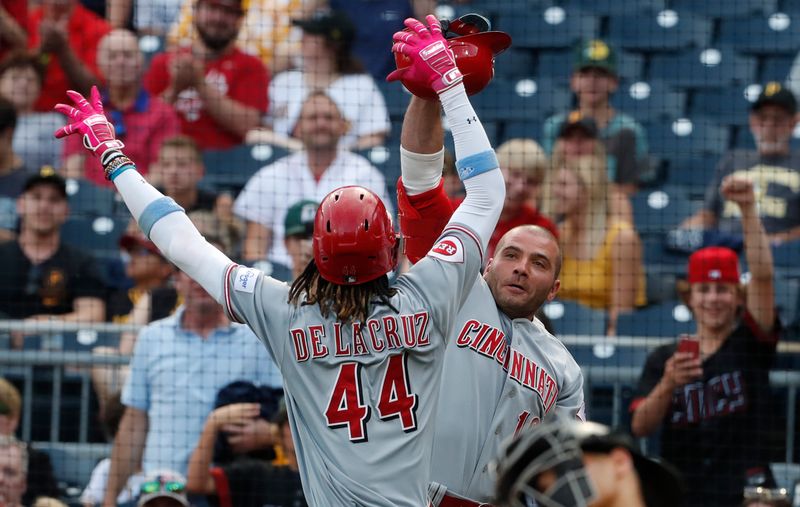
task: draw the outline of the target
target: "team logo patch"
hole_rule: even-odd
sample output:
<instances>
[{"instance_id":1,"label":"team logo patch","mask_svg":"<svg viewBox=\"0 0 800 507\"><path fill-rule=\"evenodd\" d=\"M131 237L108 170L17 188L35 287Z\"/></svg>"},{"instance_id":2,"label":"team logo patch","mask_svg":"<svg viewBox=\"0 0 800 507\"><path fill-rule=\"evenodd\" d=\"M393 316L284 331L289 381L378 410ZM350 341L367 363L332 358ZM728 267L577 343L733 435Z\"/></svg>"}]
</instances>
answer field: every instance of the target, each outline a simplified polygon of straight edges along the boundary
<instances>
[{"instance_id":1,"label":"team logo patch","mask_svg":"<svg viewBox=\"0 0 800 507\"><path fill-rule=\"evenodd\" d=\"M454 236L448 236L441 239L428 254L429 256L434 257L447 262L460 263L464 262L464 248L460 239Z\"/></svg>"},{"instance_id":2,"label":"team logo patch","mask_svg":"<svg viewBox=\"0 0 800 507\"><path fill-rule=\"evenodd\" d=\"M247 293L253 293L258 275L261 272L257 269L248 267L239 267L236 272L234 279L234 290Z\"/></svg>"}]
</instances>

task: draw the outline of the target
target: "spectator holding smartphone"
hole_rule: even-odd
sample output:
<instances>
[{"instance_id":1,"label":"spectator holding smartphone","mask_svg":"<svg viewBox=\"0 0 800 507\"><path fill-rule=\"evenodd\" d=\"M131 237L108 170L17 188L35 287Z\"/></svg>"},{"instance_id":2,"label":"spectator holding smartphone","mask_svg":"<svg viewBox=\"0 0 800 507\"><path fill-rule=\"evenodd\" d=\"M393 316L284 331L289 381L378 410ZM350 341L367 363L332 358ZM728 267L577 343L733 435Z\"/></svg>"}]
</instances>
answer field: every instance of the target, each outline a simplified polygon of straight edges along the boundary
<instances>
[{"instance_id":1,"label":"spectator holding smartphone","mask_svg":"<svg viewBox=\"0 0 800 507\"><path fill-rule=\"evenodd\" d=\"M684 297L696 320L700 354L681 351L677 344L664 345L653 351L648 358L639 383L637 396L631 404L633 434L640 437L651 435L661 428L661 455L682 470L689 487L688 506L729 506L741 503L747 470L767 466L775 447L770 445L770 420L775 420L769 381L769 370L774 357L780 330L774 305L773 264L769 241L758 214L752 182L732 175L722 180L720 191L724 198L737 204L741 212L745 254L751 277L746 287L740 284L738 258L734 250L718 247L701 248L689 258L688 285Z\"/></svg>"}]
</instances>

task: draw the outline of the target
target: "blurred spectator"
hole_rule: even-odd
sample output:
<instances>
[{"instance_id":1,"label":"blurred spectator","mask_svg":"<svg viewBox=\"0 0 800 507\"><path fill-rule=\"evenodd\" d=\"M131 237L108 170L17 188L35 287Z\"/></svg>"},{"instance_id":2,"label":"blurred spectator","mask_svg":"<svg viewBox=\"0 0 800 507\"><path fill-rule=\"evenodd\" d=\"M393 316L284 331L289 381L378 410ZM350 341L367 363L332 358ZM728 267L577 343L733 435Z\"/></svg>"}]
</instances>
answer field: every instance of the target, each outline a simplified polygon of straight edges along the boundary
<instances>
[{"instance_id":1,"label":"blurred spectator","mask_svg":"<svg viewBox=\"0 0 800 507\"><path fill-rule=\"evenodd\" d=\"M292 261L292 272L286 276L281 277L282 273L278 273L273 269L273 276L280 280L290 283L300 275L313 257L312 237L316 212L318 205L317 201L303 200L292 205L286 212L284 223L284 240L286 249Z\"/></svg>"},{"instance_id":2,"label":"blurred spectator","mask_svg":"<svg viewBox=\"0 0 800 507\"><path fill-rule=\"evenodd\" d=\"M23 496L27 488L27 478L26 473L28 456L25 444L16 440L13 436L0 435L0 504L4 507L20 507L31 504L23 503Z\"/></svg>"},{"instance_id":3,"label":"blurred spectator","mask_svg":"<svg viewBox=\"0 0 800 507\"><path fill-rule=\"evenodd\" d=\"M260 507L264 504L285 507L302 507L307 505L303 493L299 471L286 408L281 409L273 419L277 443L280 447L285 458L286 465L277 466L266 461L250 458L241 458L229 463L212 467L211 453L216 435L227 426L257 417L260 405L252 403L241 403L216 409L207 419L203 432L190 460L188 487L190 491L209 495L215 494L219 497L219 507Z\"/></svg>"},{"instance_id":4,"label":"blurred spectator","mask_svg":"<svg viewBox=\"0 0 800 507\"><path fill-rule=\"evenodd\" d=\"M64 116L54 111L42 112L34 112L34 106L41 93L44 77L44 67L37 56L26 52L16 52L8 55L0 64L0 95L9 100L17 110L17 125L13 140L13 150L20 156L27 167L33 169L47 165L59 168L62 164L62 143L52 135L56 130L64 125Z\"/></svg>"},{"instance_id":5,"label":"blurred spectator","mask_svg":"<svg viewBox=\"0 0 800 507\"><path fill-rule=\"evenodd\" d=\"M23 505L30 505L34 499L42 495L49 496L59 496L60 492L53 472L53 468L48 454L33 448L27 448L27 465L25 469L28 485L23 495ZM0 377L0 439L7 438L13 438L19 427L22 407L22 398L16 387L7 380ZM0 505L2 505L2 486L0 486Z\"/></svg>"},{"instance_id":6,"label":"blurred spectator","mask_svg":"<svg viewBox=\"0 0 800 507\"><path fill-rule=\"evenodd\" d=\"M767 84L752 107L749 119L750 128L756 143L756 150L735 150L725 155L719 163L715 177L709 184L703 209L682 223L683 228L697 228L714 231L723 236L740 238L741 234L739 206L723 197L720 184L728 174L747 179L754 184L758 212L771 242L779 243L800 239L800 151L790 149L790 140L797 121L797 101L791 92L778 83L772 82ZM722 239L721 237L708 240L709 244Z\"/></svg>"},{"instance_id":7,"label":"blurred spectator","mask_svg":"<svg viewBox=\"0 0 800 507\"><path fill-rule=\"evenodd\" d=\"M87 253L62 243L59 229L69 216L65 180L48 166L28 178L17 201L17 209L20 219L20 231L17 240L0 244L0 257L4 260L0 275L0 311L11 318L44 321L57 319L69 322L103 322L105 315L105 288L94 259Z\"/></svg>"},{"instance_id":8,"label":"blurred spectator","mask_svg":"<svg viewBox=\"0 0 800 507\"><path fill-rule=\"evenodd\" d=\"M34 502L30 504L33 507L68 507L67 504L56 498L44 496L41 496L36 498Z\"/></svg>"},{"instance_id":9,"label":"blurred spectator","mask_svg":"<svg viewBox=\"0 0 800 507\"><path fill-rule=\"evenodd\" d=\"M465 196L465 189L458 175L455 164L455 158L451 152L445 147L442 179L446 195L452 200L463 200Z\"/></svg>"},{"instance_id":10,"label":"blurred spectator","mask_svg":"<svg viewBox=\"0 0 800 507\"><path fill-rule=\"evenodd\" d=\"M595 122L591 117L586 117L579 111L572 111L562 122L553 148L552 161L552 166L557 167L579 161L588 157L592 157L597 171L607 171L608 158L605 147L599 138L599 133ZM623 188L610 181L609 188L609 204L611 214L616 218L633 223L633 212L630 199Z\"/></svg>"},{"instance_id":11,"label":"blurred spectator","mask_svg":"<svg viewBox=\"0 0 800 507\"><path fill-rule=\"evenodd\" d=\"M13 148L13 140L18 117L12 104L6 100L0 97L0 241L8 241L14 239L17 226L17 220L16 201L20 194L26 181L31 175L29 170L25 166L23 161L15 152Z\"/></svg>"},{"instance_id":12,"label":"blurred spectator","mask_svg":"<svg viewBox=\"0 0 800 507\"><path fill-rule=\"evenodd\" d=\"M590 307L608 311L607 335L615 335L617 315L621 312L631 310L646 303L644 270L643 266L640 239L632 224L615 217L610 208L610 185L605 172L597 170L596 157L588 156L553 167L549 175L544 202L545 213L557 218L563 255L563 263L560 277L562 284L559 297L566 300L573 300Z\"/></svg>"},{"instance_id":13,"label":"blurred spectator","mask_svg":"<svg viewBox=\"0 0 800 507\"><path fill-rule=\"evenodd\" d=\"M769 375L780 333L780 326L775 309L772 256L767 236L758 215L754 183L734 174L722 179L720 191L724 198L738 206L741 213L745 254L751 277L746 287L741 285L737 254L732 249L720 247L701 248L690 257L688 265L688 287L682 294L696 321L699 353L679 350L676 343L661 346L650 354L644 367L635 398L631 404L633 434L640 437L650 435L661 429L661 455L682 470L690 490L687 505L712 507L736 505L741 502L746 476L758 468L766 469L776 450L782 452L781 446L771 446L772 423L780 420L778 408L772 400Z\"/></svg>"},{"instance_id":14,"label":"blurred spectator","mask_svg":"<svg viewBox=\"0 0 800 507\"><path fill-rule=\"evenodd\" d=\"M355 27L345 14L338 12L320 12L308 19L293 22L303 30L301 42L302 63L300 69L287 71L276 75L270 86L269 93L271 108L266 120L268 129L251 132L247 137L248 143L265 142L284 145L292 149L302 149L302 144L297 126L303 105L308 96L315 91L324 91L336 104L347 123L347 129L340 141L344 149L362 149L382 144L391 127L384 98L371 76L365 73L361 64L351 55L351 48L355 33Z\"/></svg>"},{"instance_id":15,"label":"blurred spectator","mask_svg":"<svg viewBox=\"0 0 800 507\"><path fill-rule=\"evenodd\" d=\"M133 283L132 287L111 291L107 301L107 320L117 323L129 323L143 326L151 322L165 318L172 314L178 305L178 295L171 282L175 269L163 256L154 243L137 231L123 235L120 241L120 246L128 260L125 266L125 274ZM101 413L104 411L106 401L120 391L128 372L127 366L103 366L92 367L92 381L97 394ZM92 350L95 355L111 355L116 354L129 355L133 353L136 335L130 331L121 333L118 347L97 347Z\"/></svg>"},{"instance_id":16,"label":"blurred spectator","mask_svg":"<svg viewBox=\"0 0 800 507\"><path fill-rule=\"evenodd\" d=\"M647 140L644 130L632 117L616 111L610 103L610 97L616 92L619 82L616 67L616 53L606 42L599 40L590 40L582 43L576 48L574 71L570 83L571 89L577 96L578 110L583 117L593 119L599 129L600 138L605 145L608 159L607 167L608 179L628 195L635 193L641 174L649 168ZM567 119L568 113L561 113L550 118L544 123L542 143L547 153L552 153L555 141L563 122Z\"/></svg>"},{"instance_id":17,"label":"blurred spectator","mask_svg":"<svg viewBox=\"0 0 800 507\"><path fill-rule=\"evenodd\" d=\"M151 96L142 86L142 76L144 72L144 58L139 48L138 40L135 34L125 29L115 29L102 38L98 46L97 63L108 87L102 92L105 114L114 126L116 137L124 143L126 152L135 157L137 170L145 175L156 158L162 141L180 132L180 121L175 110L156 96ZM106 179L98 158L88 155L83 145L82 136L70 136L65 139L64 156L64 175L74 178L85 178L99 185L112 186L111 182Z\"/></svg>"},{"instance_id":18,"label":"blurred spectator","mask_svg":"<svg viewBox=\"0 0 800 507\"><path fill-rule=\"evenodd\" d=\"M394 33L405 28L403 21L410 16L421 20L435 11L436 4L435 0L328 0L331 9L340 11L347 15L356 27L369 27L369 29L357 29L352 51L364 66L366 71L377 81L383 81L389 73L396 69L393 53L386 51L386 41L390 41Z\"/></svg>"},{"instance_id":19,"label":"blurred spectator","mask_svg":"<svg viewBox=\"0 0 800 507\"><path fill-rule=\"evenodd\" d=\"M112 505L126 480L140 469L147 475L163 468L185 473L189 456L200 435L205 419L211 411L215 397L220 388L236 380L245 380L275 388L283 386L281 376L265 348L248 327L231 323L226 317L222 308L202 287L180 271L176 278L176 287L185 304L174 315L146 326L137 338L129 374L123 389L122 400L127 407L115 439L104 505Z\"/></svg>"},{"instance_id":20,"label":"blurred spectator","mask_svg":"<svg viewBox=\"0 0 800 507\"><path fill-rule=\"evenodd\" d=\"M240 220L234 216L232 209L233 199L228 193L215 194L200 187L199 183L204 178L205 170L202 154L198 145L192 138L184 135L179 135L165 140L158 151L158 158L153 167L152 181L166 195L173 198L187 213L190 218L201 231L211 235L221 241L224 250L237 253L244 234L244 226Z\"/></svg>"},{"instance_id":21,"label":"blurred spectator","mask_svg":"<svg viewBox=\"0 0 800 507\"><path fill-rule=\"evenodd\" d=\"M333 99L323 92L319 91L310 94L306 99L299 117L296 132L304 146L303 150L283 158L263 168L252 177L235 201L234 212L247 222L243 257L250 263L262 261L281 264L289 268L293 267L284 242L284 219L289 205L303 199L321 200L334 189L346 185L361 185L377 193L390 210L391 206L382 174L363 157L341 149L339 141L347 129L347 123ZM268 264L260 267L268 273L273 269Z\"/></svg>"},{"instance_id":22,"label":"blurred spectator","mask_svg":"<svg viewBox=\"0 0 800 507\"><path fill-rule=\"evenodd\" d=\"M199 35L190 46L173 48L154 57L145 79L145 86L150 93L161 96L166 102L174 105L181 118L182 132L193 138L204 149L223 149L232 147L243 142L246 133L260 124L261 116L267 111L269 78L267 70L259 59L246 54L236 47L236 38L244 19L243 0L197 0L194 13L194 26Z\"/></svg>"},{"instance_id":23,"label":"blurred spectator","mask_svg":"<svg viewBox=\"0 0 800 507\"><path fill-rule=\"evenodd\" d=\"M28 36L27 32L28 26L28 0L0 0L0 60L2 60L8 53L25 48Z\"/></svg>"},{"instance_id":24,"label":"blurred spectator","mask_svg":"<svg viewBox=\"0 0 800 507\"><path fill-rule=\"evenodd\" d=\"M177 19L183 0L106 0L106 19L115 28L132 28L140 36L150 35L162 38L165 37L170 28Z\"/></svg>"},{"instance_id":25,"label":"blurred spectator","mask_svg":"<svg viewBox=\"0 0 800 507\"><path fill-rule=\"evenodd\" d=\"M87 9L77 0L41 0L39 6L31 11L29 19L28 47L37 51L43 63L46 67L44 85L37 101L35 109L42 112L51 112L56 104L65 101L67 90L72 89L88 95L91 85L98 83L99 72L97 66L97 49L100 39L110 31L111 27L106 21Z\"/></svg>"},{"instance_id":26,"label":"blurred spectator","mask_svg":"<svg viewBox=\"0 0 800 507\"><path fill-rule=\"evenodd\" d=\"M111 461L111 458L104 458L94 467L89 481L80 496L80 502L85 507L93 507L102 504L105 493ZM107 441L113 442L118 431L120 421L125 411L125 407L121 402L119 392L108 400L102 412L101 420ZM120 492L117 498L117 504L126 504L136 499L143 477L139 475L132 475L125 486Z\"/></svg>"},{"instance_id":27,"label":"blurred spectator","mask_svg":"<svg viewBox=\"0 0 800 507\"><path fill-rule=\"evenodd\" d=\"M190 503L186 495L186 479L179 473L169 470L162 470L148 475L141 484L139 498L136 507L189 507Z\"/></svg>"},{"instance_id":28,"label":"blurred spectator","mask_svg":"<svg viewBox=\"0 0 800 507\"><path fill-rule=\"evenodd\" d=\"M299 34L292 26L291 20L306 17L315 3L315 0L249 0L242 27L237 38L237 46L246 53L260 58L266 67L274 74L284 71L294 66L293 58L299 53ZM193 26L193 14L196 0L183 0L180 7L180 13L176 22L169 31L168 42L171 47L179 47L188 45L198 36Z\"/></svg>"}]
</instances>

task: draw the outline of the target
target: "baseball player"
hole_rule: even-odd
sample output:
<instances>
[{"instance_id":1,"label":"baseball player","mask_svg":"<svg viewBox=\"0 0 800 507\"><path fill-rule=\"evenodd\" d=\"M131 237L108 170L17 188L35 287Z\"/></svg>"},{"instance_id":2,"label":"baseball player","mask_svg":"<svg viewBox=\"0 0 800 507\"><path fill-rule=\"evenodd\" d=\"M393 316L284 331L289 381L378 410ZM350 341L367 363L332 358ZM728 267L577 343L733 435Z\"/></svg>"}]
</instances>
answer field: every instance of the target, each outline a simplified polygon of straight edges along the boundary
<instances>
[{"instance_id":1,"label":"baseball player","mask_svg":"<svg viewBox=\"0 0 800 507\"><path fill-rule=\"evenodd\" d=\"M396 266L396 237L384 205L376 195L361 187L341 187L324 198L316 213L313 241L314 260L290 287L248 267L238 266L206 242L175 202L163 196L136 171L134 163L122 153L123 143L115 139L112 127L105 118L99 93L94 88L89 101L76 92L68 92L78 107L56 106L72 121L55 135L82 134L85 146L97 156L143 231L172 262L202 285L226 310L232 320L247 323L266 345L281 370L304 489L309 504L328 506L426 506L433 435L432 421L438 397L445 346L459 308L478 275L486 245L499 216L505 192L496 157L468 99L453 54L447 48L437 19L427 16L428 26L409 18L404 23L411 29L392 48L413 60L404 72L426 82L437 94L453 129L458 167L468 195L429 254L391 286L386 275Z\"/></svg>"},{"instance_id":2,"label":"baseball player","mask_svg":"<svg viewBox=\"0 0 800 507\"><path fill-rule=\"evenodd\" d=\"M452 338L446 354L434 443L431 496L433 503L442 507L479 505L466 500L488 501L492 498L493 482L489 469L502 441L526 427L537 424L549 414L557 412L573 418L584 418L583 378L580 368L561 341L552 336L534 315L543 303L554 298L560 286L558 279L561 255L557 241L547 230L534 226L520 226L506 233L499 242L493 258L489 260L484 276L474 284L465 304L457 316ZM397 184L401 229L406 239L406 252L414 262L427 250L450 216L451 210L441 179L443 159L442 132L438 104L414 97L406 113L401 138L401 160L402 180Z\"/></svg>"},{"instance_id":3,"label":"baseball player","mask_svg":"<svg viewBox=\"0 0 800 507\"><path fill-rule=\"evenodd\" d=\"M532 505L543 507L682 507L685 495L685 487L677 472L670 465L650 459L642 455L633 440L627 435L611 432L608 427L594 423L563 420L554 418L532 429L525 430L504 448L496 464L496 504L501 507L528 507Z\"/></svg>"}]
</instances>

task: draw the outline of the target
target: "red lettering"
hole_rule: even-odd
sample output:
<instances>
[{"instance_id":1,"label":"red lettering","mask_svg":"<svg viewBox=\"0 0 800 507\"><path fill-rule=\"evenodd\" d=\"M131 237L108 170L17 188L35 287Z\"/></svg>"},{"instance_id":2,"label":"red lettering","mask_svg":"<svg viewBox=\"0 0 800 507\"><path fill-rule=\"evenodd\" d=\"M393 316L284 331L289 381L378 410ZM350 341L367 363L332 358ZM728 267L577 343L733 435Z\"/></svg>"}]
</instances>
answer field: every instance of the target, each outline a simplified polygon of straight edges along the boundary
<instances>
[{"instance_id":1,"label":"red lettering","mask_svg":"<svg viewBox=\"0 0 800 507\"><path fill-rule=\"evenodd\" d=\"M312 358L316 359L318 358L325 357L328 353L327 346L321 343L321 338L325 336L325 331L323 325L316 325L308 327L311 340L312 352Z\"/></svg>"},{"instance_id":2,"label":"red lettering","mask_svg":"<svg viewBox=\"0 0 800 507\"><path fill-rule=\"evenodd\" d=\"M296 359L297 362L303 362L309 359L309 357L306 334L303 329L291 329L290 332L294 347Z\"/></svg>"},{"instance_id":3,"label":"red lettering","mask_svg":"<svg viewBox=\"0 0 800 507\"><path fill-rule=\"evenodd\" d=\"M551 376L547 375L546 386L546 391L547 393L543 401L545 408L545 412L549 411L556 401L558 392L557 384Z\"/></svg>"},{"instance_id":4,"label":"red lettering","mask_svg":"<svg viewBox=\"0 0 800 507\"><path fill-rule=\"evenodd\" d=\"M545 392L547 372L543 369L540 369L539 376L537 384L535 388L538 393L543 397Z\"/></svg>"},{"instance_id":5,"label":"red lettering","mask_svg":"<svg viewBox=\"0 0 800 507\"><path fill-rule=\"evenodd\" d=\"M402 348L402 343L400 338L397 332L398 327L397 322L392 316L383 317L384 334L385 334L387 344L389 348Z\"/></svg>"},{"instance_id":6,"label":"red lettering","mask_svg":"<svg viewBox=\"0 0 800 507\"><path fill-rule=\"evenodd\" d=\"M464 325L456 340L456 345L460 347L464 347L468 345L471 340L470 333L479 329L480 329L481 323L475 320L468 320Z\"/></svg>"},{"instance_id":7,"label":"red lettering","mask_svg":"<svg viewBox=\"0 0 800 507\"><path fill-rule=\"evenodd\" d=\"M385 347L385 343L379 339L377 334L380 329L380 322L375 319L371 319L367 321L367 326L368 330L371 340L374 352L378 352L382 351Z\"/></svg>"},{"instance_id":8,"label":"red lettering","mask_svg":"<svg viewBox=\"0 0 800 507\"><path fill-rule=\"evenodd\" d=\"M355 356L369 354L369 350L366 347L361 329L361 324L358 322L354 322L352 326L353 343L354 353Z\"/></svg>"},{"instance_id":9,"label":"red lettering","mask_svg":"<svg viewBox=\"0 0 800 507\"><path fill-rule=\"evenodd\" d=\"M480 347L479 352L489 357L493 357L497 352L499 347L506 343L505 334L501 331L493 327L491 331L486 337Z\"/></svg>"},{"instance_id":10,"label":"red lettering","mask_svg":"<svg viewBox=\"0 0 800 507\"><path fill-rule=\"evenodd\" d=\"M511 349L511 369L510 376L514 379L521 383L522 372L522 368L525 360L525 357L515 349Z\"/></svg>"},{"instance_id":11,"label":"red lettering","mask_svg":"<svg viewBox=\"0 0 800 507\"><path fill-rule=\"evenodd\" d=\"M416 339L413 320L413 315L401 315L402 324L403 324L404 341L406 348L412 348L416 346Z\"/></svg>"},{"instance_id":12,"label":"red lettering","mask_svg":"<svg viewBox=\"0 0 800 507\"><path fill-rule=\"evenodd\" d=\"M341 323L337 322L334 325L335 356L339 357L344 356L351 356L351 351L349 344L343 344L342 342Z\"/></svg>"},{"instance_id":13,"label":"red lettering","mask_svg":"<svg viewBox=\"0 0 800 507\"><path fill-rule=\"evenodd\" d=\"M535 389L536 380L537 372L538 367L536 363L529 359L528 358L525 370L525 375L523 383L526 386L532 389Z\"/></svg>"},{"instance_id":14,"label":"red lettering","mask_svg":"<svg viewBox=\"0 0 800 507\"><path fill-rule=\"evenodd\" d=\"M497 362L502 365L504 369L507 369L507 364L509 356L508 353L509 347L505 341L504 341L495 356Z\"/></svg>"},{"instance_id":15,"label":"red lettering","mask_svg":"<svg viewBox=\"0 0 800 507\"><path fill-rule=\"evenodd\" d=\"M493 329L488 325L483 323L480 330L470 345L470 348L477 350L479 344L490 329Z\"/></svg>"},{"instance_id":16,"label":"red lettering","mask_svg":"<svg viewBox=\"0 0 800 507\"><path fill-rule=\"evenodd\" d=\"M430 344L430 338L427 332L428 316L428 312L420 312L414 315L414 320L416 327L417 331L416 335L417 339L417 345L421 347Z\"/></svg>"}]
</instances>

